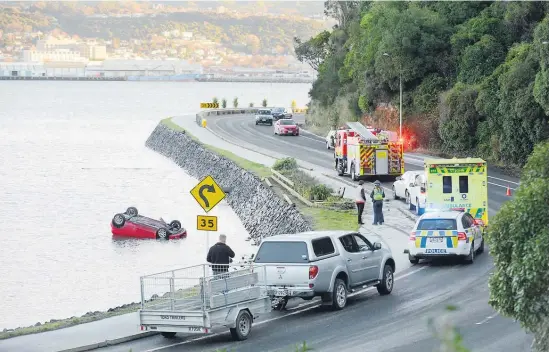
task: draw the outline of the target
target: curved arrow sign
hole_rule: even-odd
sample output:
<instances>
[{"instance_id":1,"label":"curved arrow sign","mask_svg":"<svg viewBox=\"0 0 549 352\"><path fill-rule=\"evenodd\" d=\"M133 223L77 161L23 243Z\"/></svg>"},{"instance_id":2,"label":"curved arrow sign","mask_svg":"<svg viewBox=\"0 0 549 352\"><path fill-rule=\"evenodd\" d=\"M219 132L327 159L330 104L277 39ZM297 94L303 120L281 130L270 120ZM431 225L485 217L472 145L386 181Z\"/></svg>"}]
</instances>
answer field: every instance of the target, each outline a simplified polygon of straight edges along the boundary
<instances>
[{"instance_id":1,"label":"curved arrow sign","mask_svg":"<svg viewBox=\"0 0 549 352\"><path fill-rule=\"evenodd\" d=\"M191 190L191 194L200 206L207 212L214 208L219 202L225 198L225 192L221 188L215 181L212 176L207 176L200 182Z\"/></svg>"}]
</instances>

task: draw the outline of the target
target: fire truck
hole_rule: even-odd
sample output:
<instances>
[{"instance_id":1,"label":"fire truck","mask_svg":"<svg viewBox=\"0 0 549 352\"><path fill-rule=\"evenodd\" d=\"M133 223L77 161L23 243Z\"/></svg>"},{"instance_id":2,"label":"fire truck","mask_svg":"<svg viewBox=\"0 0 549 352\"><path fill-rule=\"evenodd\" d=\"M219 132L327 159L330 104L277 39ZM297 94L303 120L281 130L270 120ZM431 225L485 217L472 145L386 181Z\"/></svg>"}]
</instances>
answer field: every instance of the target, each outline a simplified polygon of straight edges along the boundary
<instances>
[{"instance_id":1,"label":"fire truck","mask_svg":"<svg viewBox=\"0 0 549 352\"><path fill-rule=\"evenodd\" d=\"M336 131L334 158L335 158L335 168L340 176L347 174L351 175L352 180L356 180L376 176L392 176L395 178L404 174L403 144L392 132L371 128L367 128L359 122L348 122L345 127L341 128Z\"/></svg>"}]
</instances>

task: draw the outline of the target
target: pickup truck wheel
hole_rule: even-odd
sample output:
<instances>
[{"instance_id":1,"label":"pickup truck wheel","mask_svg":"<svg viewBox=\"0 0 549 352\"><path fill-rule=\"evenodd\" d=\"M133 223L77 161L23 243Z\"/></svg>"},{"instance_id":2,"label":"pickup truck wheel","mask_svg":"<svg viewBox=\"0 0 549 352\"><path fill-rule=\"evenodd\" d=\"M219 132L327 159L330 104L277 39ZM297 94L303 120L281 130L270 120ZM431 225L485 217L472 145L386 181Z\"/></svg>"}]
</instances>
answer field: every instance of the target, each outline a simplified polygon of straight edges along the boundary
<instances>
[{"instance_id":1,"label":"pickup truck wheel","mask_svg":"<svg viewBox=\"0 0 549 352\"><path fill-rule=\"evenodd\" d=\"M383 273L383 277L381 283L376 286L377 290L380 295L387 295L391 293L393 288L394 281L394 277L393 270L391 266L387 264L386 263L384 269Z\"/></svg>"},{"instance_id":2,"label":"pickup truck wheel","mask_svg":"<svg viewBox=\"0 0 549 352\"><path fill-rule=\"evenodd\" d=\"M166 338L174 338L176 336L176 332L161 332L161 335Z\"/></svg>"},{"instance_id":3,"label":"pickup truck wheel","mask_svg":"<svg viewBox=\"0 0 549 352\"><path fill-rule=\"evenodd\" d=\"M252 317L247 310L243 310L239 312L239 313L236 319L236 328L230 328L231 335L234 340L238 341L242 341L247 339L251 331L252 325Z\"/></svg>"},{"instance_id":4,"label":"pickup truck wheel","mask_svg":"<svg viewBox=\"0 0 549 352\"><path fill-rule=\"evenodd\" d=\"M332 298L332 309L336 310L340 310L344 308L346 304L347 298L347 289L345 284L343 280L339 279L336 279L334 285L333 293Z\"/></svg>"}]
</instances>

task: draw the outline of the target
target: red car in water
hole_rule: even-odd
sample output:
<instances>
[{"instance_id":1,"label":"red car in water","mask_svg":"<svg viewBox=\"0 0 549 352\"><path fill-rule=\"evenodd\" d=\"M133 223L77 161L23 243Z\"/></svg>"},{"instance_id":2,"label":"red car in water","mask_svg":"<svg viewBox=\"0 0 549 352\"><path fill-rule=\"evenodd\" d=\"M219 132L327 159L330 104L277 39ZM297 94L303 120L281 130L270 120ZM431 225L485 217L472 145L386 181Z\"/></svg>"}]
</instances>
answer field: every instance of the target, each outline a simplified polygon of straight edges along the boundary
<instances>
[{"instance_id":1,"label":"red car in water","mask_svg":"<svg viewBox=\"0 0 549 352\"><path fill-rule=\"evenodd\" d=\"M157 220L143 216L138 214L138 210L134 207L130 207L123 213L119 213L115 214L111 222L111 231L114 236L123 237L127 237L143 239L162 239L162 240L183 238L187 236L187 232L185 228L183 228L180 221L174 220L167 224L164 220Z\"/></svg>"}]
</instances>

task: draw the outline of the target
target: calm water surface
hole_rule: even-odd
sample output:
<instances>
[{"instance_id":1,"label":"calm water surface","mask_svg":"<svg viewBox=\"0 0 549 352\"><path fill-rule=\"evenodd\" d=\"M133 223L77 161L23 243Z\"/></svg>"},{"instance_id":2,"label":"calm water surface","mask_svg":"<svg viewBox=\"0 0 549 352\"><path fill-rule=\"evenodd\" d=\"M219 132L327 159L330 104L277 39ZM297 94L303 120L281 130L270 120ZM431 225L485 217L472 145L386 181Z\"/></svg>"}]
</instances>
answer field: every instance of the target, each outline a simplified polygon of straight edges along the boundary
<instances>
[{"instance_id":1,"label":"calm water surface","mask_svg":"<svg viewBox=\"0 0 549 352\"><path fill-rule=\"evenodd\" d=\"M160 119L169 116L196 113L200 102L210 102L213 95L230 101L237 95L242 106L252 101L258 106L264 97L273 105L289 106L294 98L301 107L306 103L309 85L291 84L132 82L0 82L0 299L0 329L28 325L49 320L81 315L89 311L101 310L139 300L139 275L202 263L206 250L204 235L195 231L196 215L201 210L188 192L197 183L169 160L145 148L145 141ZM142 214L167 220L179 219L189 231L188 239L166 242L151 240L114 241L110 232L110 221L114 213L125 210L130 205L137 207ZM219 216L220 227L228 236L228 241L238 255L250 252L246 231L233 211L223 201L211 214ZM216 241L213 234L209 242Z\"/></svg>"}]
</instances>

